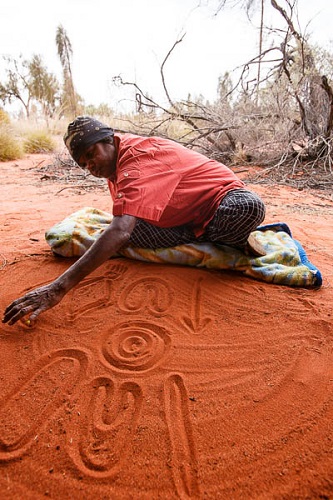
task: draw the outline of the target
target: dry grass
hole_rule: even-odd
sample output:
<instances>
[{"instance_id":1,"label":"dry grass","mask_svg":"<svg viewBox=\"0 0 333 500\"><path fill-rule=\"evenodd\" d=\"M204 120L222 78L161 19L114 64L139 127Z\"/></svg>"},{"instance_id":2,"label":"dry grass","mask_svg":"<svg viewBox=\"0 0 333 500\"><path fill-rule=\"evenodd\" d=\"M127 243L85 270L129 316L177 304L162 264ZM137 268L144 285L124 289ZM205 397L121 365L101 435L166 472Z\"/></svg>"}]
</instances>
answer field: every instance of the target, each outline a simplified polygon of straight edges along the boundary
<instances>
[{"instance_id":1,"label":"dry grass","mask_svg":"<svg viewBox=\"0 0 333 500\"><path fill-rule=\"evenodd\" d=\"M44 131L36 131L29 134L24 140L24 151L31 154L34 153L49 153L55 151L56 145L54 141L49 133Z\"/></svg>"},{"instance_id":2,"label":"dry grass","mask_svg":"<svg viewBox=\"0 0 333 500\"><path fill-rule=\"evenodd\" d=\"M23 157L23 149L20 141L15 135L13 131L9 125L4 124L0 124L0 161L4 162L5 161L9 161L17 159Z\"/></svg>"}]
</instances>

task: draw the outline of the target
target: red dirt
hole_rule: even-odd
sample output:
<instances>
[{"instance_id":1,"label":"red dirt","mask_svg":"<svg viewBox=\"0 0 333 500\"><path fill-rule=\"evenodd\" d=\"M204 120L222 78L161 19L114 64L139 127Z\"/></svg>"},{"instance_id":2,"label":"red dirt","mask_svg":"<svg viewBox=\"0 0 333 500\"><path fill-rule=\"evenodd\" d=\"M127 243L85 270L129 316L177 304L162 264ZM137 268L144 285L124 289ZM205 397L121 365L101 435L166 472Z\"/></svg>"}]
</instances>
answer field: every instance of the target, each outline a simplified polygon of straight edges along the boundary
<instances>
[{"instance_id":1,"label":"red dirt","mask_svg":"<svg viewBox=\"0 0 333 500\"><path fill-rule=\"evenodd\" d=\"M0 498L111 499L326 499L333 498L333 396L332 293L333 203L328 194L302 191L280 186L257 185L253 187L267 203L267 222L287 221L295 238L302 243L310 260L321 270L324 280L321 290L296 289L259 282L232 272L220 272L142 263L121 259L112 259L86 279L57 306L41 316L34 328L1 325L0 374ZM31 288L49 281L67 268L70 261L53 257L44 239L44 230L84 205L110 211L110 198L105 187L88 192L62 183L41 180L36 165L47 157L33 155L20 161L1 164L1 309Z\"/></svg>"}]
</instances>

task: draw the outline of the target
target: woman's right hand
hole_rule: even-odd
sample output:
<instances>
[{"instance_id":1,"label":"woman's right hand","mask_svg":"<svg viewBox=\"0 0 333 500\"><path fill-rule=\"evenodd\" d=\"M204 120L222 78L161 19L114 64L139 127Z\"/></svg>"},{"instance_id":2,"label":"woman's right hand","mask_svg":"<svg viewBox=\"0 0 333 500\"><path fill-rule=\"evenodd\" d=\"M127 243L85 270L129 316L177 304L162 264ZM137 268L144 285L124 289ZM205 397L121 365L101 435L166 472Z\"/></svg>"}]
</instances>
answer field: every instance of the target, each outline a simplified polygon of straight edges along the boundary
<instances>
[{"instance_id":1,"label":"woman's right hand","mask_svg":"<svg viewBox=\"0 0 333 500\"><path fill-rule=\"evenodd\" d=\"M43 312L53 307L61 301L66 292L61 289L58 285L53 282L49 284L35 289L14 301L6 308L2 322L11 325L15 324L17 321L30 314L30 316L26 321L27 325L33 326L38 316Z\"/></svg>"}]
</instances>

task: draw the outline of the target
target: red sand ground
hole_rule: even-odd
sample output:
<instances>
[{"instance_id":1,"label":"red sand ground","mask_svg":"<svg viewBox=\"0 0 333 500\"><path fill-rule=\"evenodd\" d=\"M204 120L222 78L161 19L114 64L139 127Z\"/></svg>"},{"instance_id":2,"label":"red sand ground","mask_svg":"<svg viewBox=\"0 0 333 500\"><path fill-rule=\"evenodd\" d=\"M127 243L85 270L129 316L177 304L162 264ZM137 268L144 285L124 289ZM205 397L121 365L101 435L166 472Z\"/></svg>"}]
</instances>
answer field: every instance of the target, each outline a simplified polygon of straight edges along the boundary
<instances>
[{"instance_id":1,"label":"red sand ground","mask_svg":"<svg viewBox=\"0 0 333 500\"><path fill-rule=\"evenodd\" d=\"M322 272L325 282L320 290L295 289L262 283L232 272L220 272L140 263L123 259L111 260L86 279L55 308L43 314L35 327L1 325L0 374L0 498L33 499L48 497L55 499L333 499L333 396L332 291L333 203L328 193L310 193L279 186L258 185L253 188L262 196L268 207L266 222L286 221L306 249L309 258ZM42 181L35 167L48 157L30 156L21 161L1 164L1 308L31 288L46 283L68 267L69 261L53 257L43 238L44 230L84 205L110 210L110 197L104 187L88 192L57 182Z\"/></svg>"}]
</instances>

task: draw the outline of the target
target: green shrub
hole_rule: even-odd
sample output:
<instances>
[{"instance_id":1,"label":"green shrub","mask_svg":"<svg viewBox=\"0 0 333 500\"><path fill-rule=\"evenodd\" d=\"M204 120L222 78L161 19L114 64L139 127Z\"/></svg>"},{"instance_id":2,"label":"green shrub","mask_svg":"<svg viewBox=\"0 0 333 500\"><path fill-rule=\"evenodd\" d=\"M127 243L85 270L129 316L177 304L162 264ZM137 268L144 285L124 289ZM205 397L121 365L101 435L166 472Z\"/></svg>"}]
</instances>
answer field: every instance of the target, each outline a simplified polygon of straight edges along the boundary
<instances>
[{"instance_id":1,"label":"green shrub","mask_svg":"<svg viewBox=\"0 0 333 500\"><path fill-rule=\"evenodd\" d=\"M20 142L16 138L12 131L8 126L0 124L0 161L5 162L3 161L8 161L17 159L22 157L23 153L22 148Z\"/></svg>"},{"instance_id":2,"label":"green shrub","mask_svg":"<svg viewBox=\"0 0 333 500\"><path fill-rule=\"evenodd\" d=\"M53 152L56 148L55 144L52 138L49 133L42 131L36 131L29 133L24 142L24 149L26 153L44 153Z\"/></svg>"}]
</instances>

